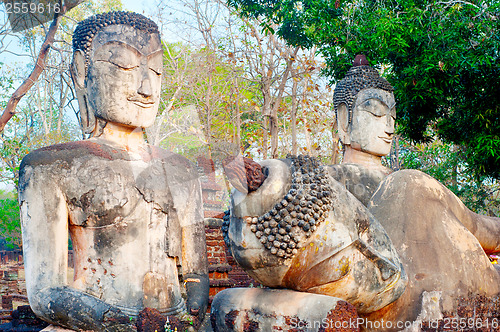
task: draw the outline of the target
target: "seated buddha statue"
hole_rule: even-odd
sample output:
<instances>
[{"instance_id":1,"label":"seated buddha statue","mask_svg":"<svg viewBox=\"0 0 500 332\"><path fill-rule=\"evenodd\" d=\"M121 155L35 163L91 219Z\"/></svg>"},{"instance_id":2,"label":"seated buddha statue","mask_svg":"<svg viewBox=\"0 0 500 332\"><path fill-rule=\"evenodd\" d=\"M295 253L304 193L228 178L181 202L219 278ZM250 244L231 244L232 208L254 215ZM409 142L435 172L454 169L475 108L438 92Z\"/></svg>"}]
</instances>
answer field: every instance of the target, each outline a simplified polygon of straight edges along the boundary
<instances>
[{"instance_id":1,"label":"seated buddha statue","mask_svg":"<svg viewBox=\"0 0 500 332\"><path fill-rule=\"evenodd\" d=\"M335 88L334 101L340 137L345 147L343 164L322 166L306 157L292 157L282 160L265 160L258 164L247 161L240 164L249 179L257 180L246 186L235 180L235 188L251 188L255 190L233 190L230 213L226 217L226 240L234 257L250 276L266 286L337 297L354 305L365 323L364 330L392 330L398 322L413 322L456 313L458 298L478 295L493 296L500 292L500 276L485 254L500 251L500 219L474 214L450 191L430 176L415 170L404 170L393 173L381 164L381 158L390 152L396 116L393 87L369 65L364 56L358 56L346 76ZM266 176L255 176L258 170ZM228 174L231 181L232 170L228 168ZM430 318L429 311L437 314Z\"/></svg>"},{"instance_id":2,"label":"seated buddha statue","mask_svg":"<svg viewBox=\"0 0 500 332\"><path fill-rule=\"evenodd\" d=\"M196 321L202 320L208 303L208 270L200 184L196 168L184 157L147 144L143 129L152 125L158 110L162 75L162 45L157 25L142 15L126 12L110 12L90 17L79 23L74 33L71 72L80 107L81 124L90 135L89 139L45 147L30 153L23 159L20 169L19 192L27 292L30 304L36 315L50 323L75 330L114 331L133 331L139 312L146 308L153 308L165 315L173 315ZM72 241L74 256L74 279L68 281L68 236Z\"/></svg>"}]
</instances>

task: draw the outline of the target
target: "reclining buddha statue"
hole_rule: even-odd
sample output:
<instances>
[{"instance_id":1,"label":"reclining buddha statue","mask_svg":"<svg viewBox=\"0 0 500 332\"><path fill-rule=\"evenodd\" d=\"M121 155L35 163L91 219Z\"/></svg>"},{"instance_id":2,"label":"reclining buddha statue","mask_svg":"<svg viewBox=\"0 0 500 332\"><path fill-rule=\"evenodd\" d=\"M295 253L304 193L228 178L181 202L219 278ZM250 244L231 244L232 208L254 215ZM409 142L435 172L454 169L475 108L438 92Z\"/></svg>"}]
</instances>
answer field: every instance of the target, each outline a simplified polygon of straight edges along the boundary
<instances>
[{"instance_id":1,"label":"reclining buddha statue","mask_svg":"<svg viewBox=\"0 0 500 332\"><path fill-rule=\"evenodd\" d=\"M393 173L381 164L381 158L390 152L396 115L393 87L371 67L364 56L358 56L346 77L337 84L334 94L334 103L340 136L345 148L342 164L322 166L316 160L302 156L276 160L233 162L225 170L235 187L225 225L226 240L235 259L252 278L271 289L262 289L260 293L275 292L282 288L299 293L317 294L343 300L353 305L362 319L361 328L371 331L374 322L390 322L385 325L376 325L375 331L390 330L398 323L438 318L457 309L457 298L480 295L492 296L500 292L500 276L485 254L500 251L500 219L474 214L449 190L430 176L415 170L404 170ZM280 311L271 307L264 309L255 303L259 298L254 290L227 290L215 296L214 305L227 301L234 303L236 309L261 310L263 316ZM226 314L229 306L211 307L218 320ZM241 190L241 169L249 184ZM435 316L423 315L433 311Z\"/></svg>"}]
</instances>

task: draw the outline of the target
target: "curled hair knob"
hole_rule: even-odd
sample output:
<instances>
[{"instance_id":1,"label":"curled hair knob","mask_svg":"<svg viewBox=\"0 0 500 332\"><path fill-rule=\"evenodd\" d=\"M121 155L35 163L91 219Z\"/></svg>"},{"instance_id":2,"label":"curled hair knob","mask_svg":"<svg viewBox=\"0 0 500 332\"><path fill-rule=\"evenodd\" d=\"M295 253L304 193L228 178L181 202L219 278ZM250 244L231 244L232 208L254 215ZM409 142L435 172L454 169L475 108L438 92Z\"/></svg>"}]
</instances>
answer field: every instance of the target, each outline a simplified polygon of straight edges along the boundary
<instances>
[{"instance_id":1,"label":"curled hair knob","mask_svg":"<svg viewBox=\"0 0 500 332\"><path fill-rule=\"evenodd\" d=\"M353 64L353 66L360 66L369 65L368 60L367 62L366 56L362 54L358 54L357 56L356 54Z\"/></svg>"}]
</instances>

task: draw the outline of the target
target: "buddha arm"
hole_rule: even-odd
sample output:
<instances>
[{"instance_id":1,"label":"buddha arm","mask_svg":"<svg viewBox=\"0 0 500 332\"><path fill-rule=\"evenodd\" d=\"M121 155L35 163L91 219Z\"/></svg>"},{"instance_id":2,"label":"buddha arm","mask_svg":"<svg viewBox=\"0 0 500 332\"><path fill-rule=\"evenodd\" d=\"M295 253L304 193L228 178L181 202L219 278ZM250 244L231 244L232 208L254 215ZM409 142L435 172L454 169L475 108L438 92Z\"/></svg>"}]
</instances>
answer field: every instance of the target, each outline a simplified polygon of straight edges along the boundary
<instances>
[{"instance_id":1,"label":"buddha arm","mask_svg":"<svg viewBox=\"0 0 500 332\"><path fill-rule=\"evenodd\" d=\"M34 312L43 319L51 323L75 329L92 330L101 331L113 326L110 330L123 325L121 321L129 323L129 317L97 298L72 288L68 286L67 273L68 249L68 215L67 206L64 196L53 177L49 166L32 166L23 164L20 169L19 194L23 240L23 245L27 292L30 304Z\"/></svg>"},{"instance_id":2,"label":"buddha arm","mask_svg":"<svg viewBox=\"0 0 500 332\"><path fill-rule=\"evenodd\" d=\"M491 217L478 214L468 210L468 218L464 218L462 222L466 228L468 228L478 240L481 245L487 254L497 253L500 252L500 218Z\"/></svg>"},{"instance_id":3,"label":"buddha arm","mask_svg":"<svg viewBox=\"0 0 500 332\"><path fill-rule=\"evenodd\" d=\"M447 203L453 213L468 230L475 236L486 253L489 254L500 252L500 218L491 217L475 213L468 209L463 202L450 191L443 186L443 190L446 198Z\"/></svg>"},{"instance_id":4,"label":"buddha arm","mask_svg":"<svg viewBox=\"0 0 500 332\"><path fill-rule=\"evenodd\" d=\"M209 292L208 265L207 258L205 229L203 215L203 207L200 183L198 177L193 173L189 178L184 178L182 182L176 182L181 178L173 179L170 184L176 187L170 189L173 194L174 202L181 227L182 245L182 270L187 293L187 308L189 313L202 319L208 306ZM194 168L187 171L191 173L195 171Z\"/></svg>"},{"instance_id":5,"label":"buddha arm","mask_svg":"<svg viewBox=\"0 0 500 332\"><path fill-rule=\"evenodd\" d=\"M49 322L59 325L78 330L105 331L136 331L132 318L122 313L119 309L108 304L91 295L82 292L67 286L52 286L38 290L34 295L30 297L30 304L37 315Z\"/></svg>"},{"instance_id":6,"label":"buddha arm","mask_svg":"<svg viewBox=\"0 0 500 332\"><path fill-rule=\"evenodd\" d=\"M209 282L207 264L208 266L207 258L204 223L183 227L182 231L183 253L183 274L186 287L187 297L187 307L190 314L197 316L202 320L205 314L208 305L209 293Z\"/></svg>"}]
</instances>

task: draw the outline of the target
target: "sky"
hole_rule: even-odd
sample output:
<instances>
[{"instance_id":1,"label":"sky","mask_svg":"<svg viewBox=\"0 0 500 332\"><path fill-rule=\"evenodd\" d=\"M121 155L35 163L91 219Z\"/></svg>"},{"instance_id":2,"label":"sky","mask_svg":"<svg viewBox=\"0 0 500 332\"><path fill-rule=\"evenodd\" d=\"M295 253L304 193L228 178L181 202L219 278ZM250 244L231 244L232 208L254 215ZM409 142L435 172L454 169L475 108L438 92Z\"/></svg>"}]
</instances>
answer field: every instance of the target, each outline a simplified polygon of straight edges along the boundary
<instances>
[{"instance_id":1,"label":"sky","mask_svg":"<svg viewBox=\"0 0 500 332\"><path fill-rule=\"evenodd\" d=\"M154 3L156 1L152 0L122 0L123 8L125 10L133 11L141 14L146 13L146 15L151 8L151 7Z\"/></svg>"}]
</instances>

